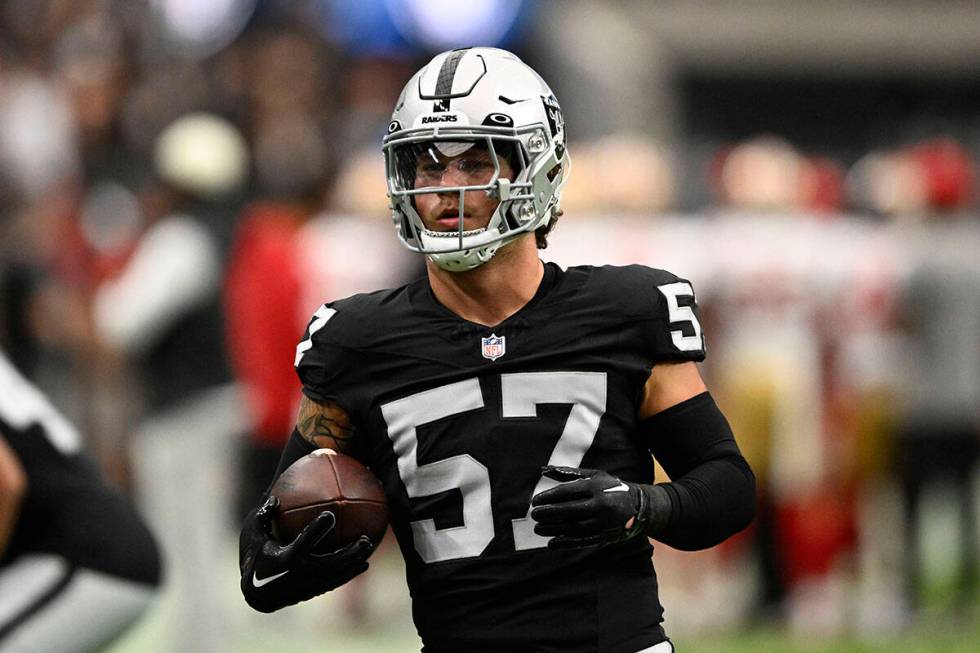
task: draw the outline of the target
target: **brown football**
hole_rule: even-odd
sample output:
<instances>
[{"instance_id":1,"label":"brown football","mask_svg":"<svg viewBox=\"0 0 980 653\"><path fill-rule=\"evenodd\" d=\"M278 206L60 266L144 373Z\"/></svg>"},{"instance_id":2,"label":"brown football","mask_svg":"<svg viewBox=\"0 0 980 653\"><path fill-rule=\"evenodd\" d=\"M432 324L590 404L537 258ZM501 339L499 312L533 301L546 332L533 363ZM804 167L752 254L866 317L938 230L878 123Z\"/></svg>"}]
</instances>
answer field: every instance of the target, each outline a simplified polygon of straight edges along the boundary
<instances>
[{"instance_id":1,"label":"brown football","mask_svg":"<svg viewBox=\"0 0 980 653\"><path fill-rule=\"evenodd\" d=\"M388 510L382 486L378 478L356 459L329 449L318 449L295 462L282 473L271 488L271 494L280 500L279 512L272 525L274 538L283 542L291 541L318 515L325 510L333 511L337 525L315 548L319 552L336 550L366 534L377 547L383 537L389 521Z\"/></svg>"}]
</instances>

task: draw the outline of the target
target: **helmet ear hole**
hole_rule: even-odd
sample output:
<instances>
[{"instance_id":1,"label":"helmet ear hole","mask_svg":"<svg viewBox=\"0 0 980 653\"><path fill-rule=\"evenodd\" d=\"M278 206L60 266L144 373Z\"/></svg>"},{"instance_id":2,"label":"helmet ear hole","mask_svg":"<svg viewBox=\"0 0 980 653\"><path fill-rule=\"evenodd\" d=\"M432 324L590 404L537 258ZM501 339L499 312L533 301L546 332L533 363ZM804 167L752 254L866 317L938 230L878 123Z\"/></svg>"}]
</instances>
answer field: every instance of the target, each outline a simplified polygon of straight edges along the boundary
<instances>
[{"instance_id":1,"label":"helmet ear hole","mask_svg":"<svg viewBox=\"0 0 980 653\"><path fill-rule=\"evenodd\" d=\"M517 144L513 141L495 140L494 145L497 156L501 158L507 162L510 168L514 173L515 177L522 172L525 166L523 157L519 156Z\"/></svg>"}]
</instances>

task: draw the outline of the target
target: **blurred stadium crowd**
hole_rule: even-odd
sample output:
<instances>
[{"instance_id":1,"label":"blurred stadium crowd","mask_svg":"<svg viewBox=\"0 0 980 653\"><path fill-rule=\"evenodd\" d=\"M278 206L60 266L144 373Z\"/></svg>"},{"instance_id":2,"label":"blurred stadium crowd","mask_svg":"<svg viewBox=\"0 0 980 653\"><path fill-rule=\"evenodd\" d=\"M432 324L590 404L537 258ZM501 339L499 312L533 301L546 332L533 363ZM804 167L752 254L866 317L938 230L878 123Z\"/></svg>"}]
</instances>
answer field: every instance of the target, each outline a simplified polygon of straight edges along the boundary
<instances>
[{"instance_id":1,"label":"blurred stadium crowd","mask_svg":"<svg viewBox=\"0 0 980 653\"><path fill-rule=\"evenodd\" d=\"M802 632L899 631L921 599L946 577L959 606L977 611L977 462L980 457L980 261L976 162L980 139L969 140L971 125L945 122L860 151L798 143L776 128L712 141L643 129L643 120L577 130L592 109L569 63L548 65L561 57L542 35L589 11L598 28L622 16L622 3L488 2L194 0L40 0L0 2L0 345L74 419L114 481L136 495L170 554L173 582L183 590L175 621L194 645L174 650L222 650L206 641L218 589L206 562L229 541L234 525L263 488L291 429L299 387L291 366L295 344L308 317L322 301L401 282L422 271L389 232L380 141L403 81L435 51L467 43L501 44L542 70L566 105L574 170L563 200L566 215L546 256L565 263L640 262L675 270L698 283L711 348L707 374L763 484L760 515L754 528L719 551L678 559L661 546L668 625L704 629L784 617ZM601 104L617 104L617 90L605 89Z\"/></svg>"}]
</instances>

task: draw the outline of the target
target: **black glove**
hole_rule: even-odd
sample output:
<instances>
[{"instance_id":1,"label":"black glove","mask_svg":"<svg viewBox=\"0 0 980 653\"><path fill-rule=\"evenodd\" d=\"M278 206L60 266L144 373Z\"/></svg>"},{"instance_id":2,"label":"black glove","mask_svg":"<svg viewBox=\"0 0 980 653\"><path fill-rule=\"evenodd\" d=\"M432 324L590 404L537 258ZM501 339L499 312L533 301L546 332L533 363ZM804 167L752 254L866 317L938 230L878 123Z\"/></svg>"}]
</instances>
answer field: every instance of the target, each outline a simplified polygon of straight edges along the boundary
<instances>
[{"instance_id":1,"label":"black glove","mask_svg":"<svg viewBox=\"0 0 980 653\"><path fill-rule=\"evenodd\" d=\"M551 548L569 548L611 544L625 541L658 528L669 516L669 498L660 494L665 490L656 486L625 482L605 471L566 467L544 466L542 476L561 482L558 486L541 492L532 497L530 517L537 522L534 528L535 533L542 536L553 536L547 545Z\"/></svg>"},{"instance_id":2,"label":"black glove","mask_svg":"<svg viewBox=\"0 0 980 653\"><path fill-rule=\"evenodd\" d=\"M280 543L271 537L271 523L279 508L279 500L271 495L261 507L247 518L241 534L240 551L241 589L247 603L256 610L267 613L314 597L341 586L369 568L367 560L373 549L370 539L365 536L336 551L320 554L314 552L317 544L335 527L336 519L332 512L324 511L308 524L291 543Z\"/></svg>"}]
</instances>

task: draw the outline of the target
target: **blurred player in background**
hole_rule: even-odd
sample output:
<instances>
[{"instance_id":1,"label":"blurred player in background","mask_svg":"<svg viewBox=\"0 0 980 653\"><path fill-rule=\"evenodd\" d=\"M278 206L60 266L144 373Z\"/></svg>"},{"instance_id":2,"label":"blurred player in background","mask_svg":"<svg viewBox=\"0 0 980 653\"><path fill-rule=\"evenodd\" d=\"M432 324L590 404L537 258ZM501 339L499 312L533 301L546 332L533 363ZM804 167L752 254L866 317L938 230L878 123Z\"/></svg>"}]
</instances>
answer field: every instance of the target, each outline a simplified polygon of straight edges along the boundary
<instances>
[{"instance_id":1,"label":"blurred player in background","mask_svg":"<svg viewBox=\"0 0 980 653\"><path fill-rule=\"evenodd\" d=\"M161 573L158 549L146 526L123 495L103 482L94 462L81 452L81 437L34 386L24 380L0 350L0 650L63 653L100 650L140 617L156 595Z\"/></svg>"},{"instance_id":2,"label":"blurred player in background","mask_svg":"<svg viewBox=\"0 0 980 653\"><path fill-rule=\"evenodd\" d=\"M390 201L399 239L427 257L427 277L397 289L355 296L319 308L297 349L295 364L304 386L297 427L286 446L278 471L317 447L331 447L364 460L384 483L395 533L406 561L415 622L427 653L467 651L600 651L607 653L674 650L665 633L649 537L687 551L711 547L747 526L754 512L754 478L695 364L706 356L692 285L668 272L639 266L562 268L541 262L537 254L560 213L558 202L570 165L561 108L544 80L512 54L498 49L474 48L440 53L408 82L397 103L384 145ZM314 555L310 549L335 524L332 514L323 513L293 542L276 542L268 534L278 503L272 496L246 520L241 539L242 590L249 605L266 613L329 591L365 571L372 546L365 538L329 555ZM673 481L655 485L652 451Z\"/></svg>"},{"instance_id":3,"label":"blurred player in background","mask_svg":"<svg viewBox=\"0 0 980 653\"><path fill-rule=\"evenodd\" d=\"M976 285L980 271L974 251L962 256L955 247L956 240L968 238L969 228L950 219L941 232L935 233L931 257L924 257L911 274L906 290L904 325L908 333L909 371L907 378L910 386L896 448L897 469L901 483L906 520L904 532L904 564L906 597L912 610L921 608L924 596L924 566L921 540L923 495L935 485L946 484L956 493L959 565L956 578L956 601L961 608L969 610L980 582L974 480L977 463L980 459L980 430L977 410L980 405L980 297Z\"/></svg>"},{"instance_id":4,"label":"blurred player in background","mask_svg":"<svg viewBox=\"0 0 980 653\"><path fill-rule=\"evenodd\" d=\"M171 650L222 651L227 639L222 631L227 621L221 611L218 575L222 530L231 524L227 511L231 464L221 465L234 454L234 439L243 426L238 390L232 382L223 337L220 294L224 252L211 225L220 221L221 208L244 184L249 164L248 148L238 129L228 121L207 112L185 115L167 126L155 140L153 178L147 194L145 224L123 269L96 289L92 304L97 335L111 350L124 357L139 374L146 405L130 446L134 489L170 563L169 583L162 600L162 613L173 615L174 623L167 633Z\"/></svg>"}]
</instances>

